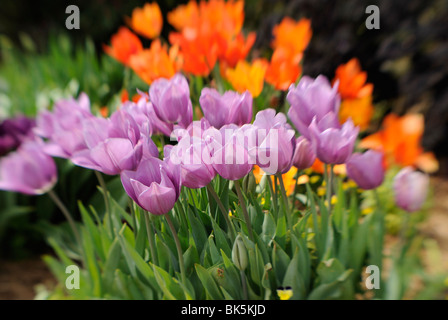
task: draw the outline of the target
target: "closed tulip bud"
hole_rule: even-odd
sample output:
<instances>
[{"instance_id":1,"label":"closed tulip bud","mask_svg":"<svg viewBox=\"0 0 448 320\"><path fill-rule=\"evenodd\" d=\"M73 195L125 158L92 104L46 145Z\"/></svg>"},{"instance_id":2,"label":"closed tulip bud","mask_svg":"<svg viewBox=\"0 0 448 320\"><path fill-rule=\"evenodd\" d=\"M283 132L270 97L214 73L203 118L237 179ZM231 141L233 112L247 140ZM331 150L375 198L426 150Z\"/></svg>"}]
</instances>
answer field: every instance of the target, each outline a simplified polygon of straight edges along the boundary
<instances>
[{"instance_id":1,"label":"closed tulip bud","mask_svg":"<svg viewBox=\"0 0 448 320\"><path fill-rule=\"evenodd\" d=\"M315 80L307 76L302 77L297 86L291 85L287 95L287 99L291 106L289 110L288 115L294 125L302 135L309 139L312 139L308 128L315 117L317 122L320 122L324 116L331 112L337 115L340 107L340 97L337 90L337 85L332 87L328 79L323 76L318 76Z\"/></svg>"},{"instance_id":2,"label":"closed tulip bud","mask_svg":"<svg viewBox=\"0 0 448 320\"><path fill-rule=\"evenodd\" d=\"M429 177L427 174L417 171L410 167L405 167L395 176L393 184L395 199L397 206L409 212L419 211L426 199L429 187Z\"/></svg>"},{"instance_id":3,"label":"closed tulip bud","mask_svg":"<svg viewBox=\"0 0 448 320\"><path fill-rule=\"evenodd\" d=\"M350 119L341 126L341 128L329 128L321 131L315 117L309 127L313 149L317 157L323 162L327 164L344 164L352 154L354 146L359 130L359 128L354 126L353 122Z\"/></svg>"},{"instance_id":4,"label":"closed tulip bud","mask_svg":"<svg viewBox=\"0 0 448 320\"><path fill-rule=\"evenodd\" d=\"M355 153L351 156L346 164L347 174L351 179L355 181L358 186L363 189L367 190L376 188L381 185L384 179L383 154L380 152L372 150L369 150L363 154L359 153Z\"/></svg>"},{"instance_id":5,"label":"closed tulip bud","mask_svg":"<svg viewBox=\"0 0 448 320\"><path fill-rule=\"evenodd\" d=\"M218 129L227 124L235 124L239 126L252 122L252 104L253 100L251 94L247 91L241 94L233 91L227 91L222 95L214 89L208 88L204 88L201 93L200 99L199 100L205 117L211 125Z\"/></svg>"},{"instance_id":6,"label":"closed tulip bud","mask_svg":"<svg viewBox=\"0 0 448 320\"><path fill-rule=\"evenodd\" d=\"M177 74L170 79L161 78L153 82L150 88L149 93L150 99L154 107L155 112L160 119L165 122L174 124L177 123L185 128L192 122L193 112L188 82L182 74Z\"/></svg>"},{"instance_id":7,"label":"closed tulip bud","mask_svg":"<svg viewBox=\"0 0 448 320\"><path fill-rule=\"evenodd\" d=\"M296 139L296 146L293 158L293 164L298 170L303 170L312 166L316 158L316 156L312 148L311 142L302 136Z\"/></svg>"},{"instance_id":8,"label":"closed tulip bud","mask_svg":"<svg viewBox=\"0 0 448 320\"><path fill-rule=\"evenodd\" d=\"M30 195L38 195L43 194L51 190L57 181L57 169L54 160L43 151L43 143L35 141L29 141L22 144L18 150L7 155L0 160L0 189L3 190L18 192Z\"/></svg>"},{"instance_id":9,"label":"closed tulip bud","mask_svg":"<svg viewBox=\"0 0 448 320\"><path fill-rule=\"evenodd\" d=\"M120 176L124 188L127 194L142 208L155 215L163 215L171 210L179 197L181 184L180 171L180 166L176 166L156 158L151 158L141 161L136 171L123 171Z\"/></svg>"},{"instance_id":10,"label":"closed tulip bud","mask_svg":"<svg viewBox=\"0 0 448 320\"><path fill-rule=\"evenodd\" d=\"M238 236L235 240L232 251L232 260L235 265L240 271L244 271L247 268L248 264L248 259L247 250L241 235L238 235Z\"/></svg>"}]
</instances>

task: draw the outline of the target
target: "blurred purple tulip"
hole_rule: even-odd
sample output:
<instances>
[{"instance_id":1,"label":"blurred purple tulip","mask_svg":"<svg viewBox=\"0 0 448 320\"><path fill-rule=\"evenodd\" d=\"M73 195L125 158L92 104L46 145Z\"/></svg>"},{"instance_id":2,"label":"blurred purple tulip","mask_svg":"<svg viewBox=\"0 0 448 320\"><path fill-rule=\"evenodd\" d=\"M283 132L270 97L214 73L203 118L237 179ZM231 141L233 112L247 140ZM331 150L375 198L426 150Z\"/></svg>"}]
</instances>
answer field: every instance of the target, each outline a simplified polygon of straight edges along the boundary
<instances>
[{"instance_id":1,"label":"blurred purple tulip","mask_svg":"<svg viewBox=\"0 0 448 320\"><path fill-rule=\"evenodd\" d=\"M27 140L34 139L34 135L31 128L35 127L35 120L28 118L24 116L18 116L14 118L6 119L0 123L0 156L4 155L20 146L23 141Z\"/></svg>"},{"instance_id":2,"label":"blurred purple tulip","mask_svg":"<svg viewBox=\"0 0 448 320\"><path fill-rule=\"evenodd\" d=\"M338 114L340 105L340 97L337 90L338 85L331 87L331 85L327 78L323 76L318 76L315 80L307 76L302 77L297 86L291 85L287 95L287 99L291 106L289 110L288 115L291 120L300 133L307 138L312 139L308 128L314 118L315 118L318 123L329 113L333 113L332 120L333 121L338 118L334 116ZM331 127L337 124L334 122ZM329 127L329 123L327 123L327 128Z\"/></svg>"},{"instance_id":3,"label":"blurred purple tulip","mask_svg":"<svg viewBox=\"0 0 448 320\"><path fill-rule=\"evenodd\" d=\"M256 147L250 149L251 156L256 158L255 163L268 174L286 173L291 168L295 147L295 131L287 124L286 116L282 113L278 113L273 109L267 109L262 111L258 112L255 119L251 130L255 137L251 137L251 141L256 141Z\"/></svg>"},{"instance_id":4,"label":"blurred purple tulip","mask_svg":"<svg viewBox=\"0 0 448 320\"><path fill-rule=\"evenodd\" d=\"M150 87L149 93L150 99L154 107L154 110L157 115L162 121L173 124L177 123L185 128L192 122L193 114L192 104L190 98L189 86L185 77L181 74L177 74L169 80L162 78L154 81Z\"/></svg>"},{"instance_id":5,"label":"blurred purple tulip","mask_svg":"<svg viewBox=\"0 0 448 320\"><path fill-rule=\"evenodd\" d=\"M219 130L213 127L211 127L205 131L203 136L211 156L211 163L216 172L224 178L230 180L239 180L249 173L253 166L247 147L244 142L245 138L245 134L242 129L234 125L225 125Z\"/></svg>"},{"instance_id":6,"label":"blurred purple tulip","mask_svg":"<svg viewBox=\"0 0 448 320\"><path fill-rule=\"evenodd\" d=\"M383 164L383 154L380 152L372 150L369 150L364 153L356 153L352 154L346 164L346 168L348 177L355 181L358 186L363 189L368 190L376 188L381 185L384 179L385 174Z\"/></svg>"},{"instance_id":7,"label":"blurred purple tulip","mask_svg":"<svg viewBox=\"0 0 448 320\"><path fill-rule=\"evenodd\" d=\"M45 151L52 156L64 158L69 158L75 153L86 148L83 133L83 124L84 120L94 118L90 111L90 104L89 99L86 94L82 93L77 100L73 99L59 101L55 105L52 112L48 111L44 111L39 114L37 118L37 127L33 130L37 135L48 139L45 147Z\"/></svg>"},{"instance_id":8,"label":"blurred purple tulip","mask_svg":"<svg viewBox=\"0 0 448 320\"><path fill-rule=\"evenodd\" d=\"M318 158L323 162L327 164L344 164L352 154L355 142L359 131L359 127L355 127L351 119L347 121L339 128L329 128L322 131L319 127L315 117L309 127L309 129L313 150Z\"/></svg>"},{"instance_id":9,"label":"blurred purple tulip","mask_svg":"<svg viewBox=\"0 0 448 320\"><path fill-rule=\"evenodd\" d=\"M156 158L149 158L142 161L135 171L123 171L120 176L124 188L128 195L141 207L151 213L157 215L162 215L168 212L172 209L180 194L181 181L180 166L171 164Z\"/></svg>"},{"instance_id":10,"label":"blurred purple tulip","mask_svg":"<svg viewBox=\"0 0 448 320\"><path fill-rule=\"evenodd\" d=\"M57 180L57 169L53 159L43 151L43 143L36 141L27 141L22 144L17 151L11 153L0 159L0 189L10 191L18 192L30 195L38 195L46 193L53 188Z\"/></svg>"},{"instance_id":11,"label":"blurred purple tulip","mask_svg":"<svg viewBox=\"0 0 448 320\"><path fill-rule=\"evenodd\" d=\"M212 181L216 174L216 173L212 165L211 157L206 144L205 141L198 137L192 136L194 137L186 137L180 140L178 144L173 147L165 147L164 154L171 162L181 165L181 170L182 184L187 187L193 189L205 187L207 185Z\"/></svg>"},{"instance_id":12,"label":"blurred purple tulip","mask_svg":"<svg viewBox=\"0 0 448 320\"><path fill-rule=\"evenodd\" d=\"M201 94L199 101L203 111L205 118L209 121L211 125L218 129L227 124L235 124L239 126L252 122L252 106L253 100L251 94L247 91L241 94L233 91L227 91L222 95L214 89L210 88L203 88Z\"/></svg>"},{"instance_id":13,"label":"blurred purple tulip","mask_svg":"<svg viewBox=\"0 0 448 320\"><path fill-rule=\"evenodd\" d=\"M206 118L201 118L200 120L194 121L186 128L178 127L180 126L175 126L173 131L172 134L172 138L178 141L179 141L184 138L189 137L187 138L194 137L202 138L205 131L209 128L210 128L210 124Z\"/></svg>"},{"instance_id":14,"label":"blurred purple tulip","mask_svg":"<svg viewBox=\"0 0 448 320\"><path fill-rule=\"evenodd\" d=\"M312 166L316 158L316 156L314 152L311 144L309 140L302 136L296 139L296 146L293 158L293 164L298 170L303 170Z\"/></svg>"},{"instance_id":15,"label":"blurred purple tulip","mask_svg":"<svg viewBox=\"0 0 448 320\"><path fill-rule=\"evenodd\" d=\"M409 212L419 211L427 197L429 186L429 177L427 174L417 171L410 167L405 167L395 176L393 184L395 199L397 206Z\"/></svg>"},{"instance_id":16,"label":"blurred purple tulip","mask_svg":"<svg viewBox=\"0 0 448 320\"><path fill-rule=\"evenodd\" d=\"M119 110L113 113L110 119L96 118L87 119L83 123L83 131L86 148L75 153L70 159L77 165L99 171L109 175L115 175L120 173L124 170L135 170L142 158L158 157L158 150L154 143L149 136L141 133L138 125L132 116L125 110Z\"/></svg>"}]
</instances>

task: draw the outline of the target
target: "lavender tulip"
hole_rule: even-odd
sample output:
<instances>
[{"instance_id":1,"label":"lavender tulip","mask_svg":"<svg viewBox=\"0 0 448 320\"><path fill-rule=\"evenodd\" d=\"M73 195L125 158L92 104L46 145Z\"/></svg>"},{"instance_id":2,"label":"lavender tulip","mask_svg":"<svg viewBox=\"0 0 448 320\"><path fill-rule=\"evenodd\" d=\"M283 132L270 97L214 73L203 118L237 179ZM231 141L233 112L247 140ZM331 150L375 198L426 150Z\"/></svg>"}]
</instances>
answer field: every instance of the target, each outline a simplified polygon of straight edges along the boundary
<instances>
[{"instance_id":1,"label":"lavender tulip","mask_svg":"<svg viewBox=\"0 0 448 320\"><path fill-rule=\"evenodd\" d=\"M218 129L227 124L235 124L239 126L252 122L252 106L253 100L251 94L247 91L241 94L233 91L228 91L221 95L215 89L207 88L203 88L199 101L203 111L205 118L209 121L211 125Z\"/></svg>"},{"instance_id":2,"label":"lavender tulip","mask_svg":"<svg viewBox=\"0 0 448 320\"><path fill-rule=\"evenodd\" d=\"M86 148L83 133L83 123L85 119L90 119L94 117L90 111L90 104L88 96L84 93L79 96L78 100L73 99L67 100L62 100L56 103L52 112L44 111L37 116L37 127L33 130L37 135L48 139L47 143L44 150L49 154L56 157L67 158L71 157L75 153Z\"/></svg>"},{"instance_id":3,"label":"lavender tulip","mask_svg":"<svg viewBox=\"0 0 448 320\"><path fill-rule=\"evenodd\" d=\"M43 151L43 144L35 141L27 141L21 145L17 151L11 153L0 160L0 189L22 193L30 195L38 195L46 193L53 188L57 180L57 169L53 159Z\"/></svg>"},{"instance_id":4,"label":"lavender tulip","mask_svg":"<svg viewBox=\"0 0 448 320\"><path fill-rule=\"evenodd\" d=\"M193 113L188 82L184 76L180 74L177 74L169 80L162 78L154 81L150 87L149 93L150 99L154 107L154 110L157 115L162 121L173 124L177 123L185 128L192 122Z\"/></svg>"},{"instance_id":5,"label":"lavender tulip","mask_svg":"<svg viewBox=\"0 0 448 320\"><path fill-rule=\"evenodd\" d=\"M316 158L316 156L314 152L311 144L309 140L302 136L296 139L296 146L293 158L293 164L298 170L303 170L312 166Z\"/></svg>"},{"instance_id":6,"label":"lavender tulip","mask_svg":"<svg viewBox=\"0 0 448 320\"><path fill-rule=\"evenodd\" d=\"M380 152L372 150L369 150L363 154L359 153L354 153L349 159L346 164L347 174L351 179L355 181L358 186L363 189L368 190L376 188L381 185L384 179L383 154Z\"/></svg>"},{"instance_id":7,"label":"lavender tulip","mask_svg":"<svg viewBox=\"0 0 448 320\"><path fill-rule=\"evenodd\" d=\"M291 120L300 133L307 138L312 139L308 128L314 118L319 122L329 113L338 114L340 103L340 97L337 91L337 85L331 87L330 82L323 76L318 76L315 80L304 75L295 88L293 84L290 87L287 95L287 99L291 106L289 110L288 115ZM333 120L338 118L333 116L332 120Z\"/></svg>"},{"instance_id":8,"label":"lavender tulip","mask_svg":"<svg viewBox=\"0 0 448 320\"><path fill-rule=\"evenodd\" d=\"M244 133L241 129L234 125L227 125L218 130L211 126L204 134L204 138L211 156L212 165L216 172L224 178L230 180L238 180L247 175L253 167L247 147L244 143Z\"/></svg>"},{"instance_id":9,"label":"lavender tulip","mask_svg":"<svg viewBox=\"0 0 448 320\"><path fill-rule=\"evenodd\" d=\"M413 212L420 209L426 199L429 187L429 177L427 174L417 171L410 167L405 167L395 176L393 184L396 204L401 208L409 212Z\"/></svg>"},{"instance_id":10,"label":"lavender tulip","mask_svg":"<svg viewBox=\"0 0 448 320\"><path fill-rule=\"evenodd\" d=\"M206 144L205 141L200 138L194 136L190 138L188 137L181 139L177 145L173 147L165 147L164 152L165 157L169 159L173 163L181 165L181 172L182 184L187 187L193 189L205 187L207 185L212 181L216 174L216 173L212 165L211 157Z\"/></svg>"},{"instance_id":11,"label":"lavender tulip","mask_svg":"<svg viewBox=\"0 0 448 320\"><path fill-rule=\"evenodd\" d=\"M19 147L23 141L34 139L34 135L32 132L32 128L35 127L35 120L28 118L24 116L17 116L17 117L9 119L4 120L0 125L0 156L4 155L9 152Z\"/></svg>"},{"instance_id":12,"label":"lavender tulip","mask_svg":"<svg viewBox=\"0 0 448 320\"><path fill-rule=\"evenodd\" d=\"M180 170L180 166L168 165L167 163L156 158L148 158L141 162L135 171L123 171L120 176L124 188L127 193L139 206L153 214L158 215L162 215L170 211L179 197L181 184Z\"/></svg>"},{"instance_id":13,"label":"lavender tulip","mask_svg":"<svg viewBox=\"0 0 448 320\"><path fill-rule=\"evenodd\" d=\"M309 127L309 129L313 150L318 158L323 162L327 164L342 164L346 162L352 153L359 130L359 128L355 127L351 119L350 119L343 124L341 128L329 128L322 131L319 127L315 117Z\"/></svg>"},{"instance_id":14,"label":"lavender tulip","mask_svg":"<svg viewBox=\"0 0 448 320\"><path fill-rule=\"evenodd\" d=\"M257 113L252 129L252 133L257 137L252 137L252 141L256 141L256 148L251 150L251 156L256 158L257 165L269 174L283 173L287 172L291 168L295 147L295 132L286 122L286 116L281 113L276 114L275 109L267 109Z\"/></svg>"}]
</instances>

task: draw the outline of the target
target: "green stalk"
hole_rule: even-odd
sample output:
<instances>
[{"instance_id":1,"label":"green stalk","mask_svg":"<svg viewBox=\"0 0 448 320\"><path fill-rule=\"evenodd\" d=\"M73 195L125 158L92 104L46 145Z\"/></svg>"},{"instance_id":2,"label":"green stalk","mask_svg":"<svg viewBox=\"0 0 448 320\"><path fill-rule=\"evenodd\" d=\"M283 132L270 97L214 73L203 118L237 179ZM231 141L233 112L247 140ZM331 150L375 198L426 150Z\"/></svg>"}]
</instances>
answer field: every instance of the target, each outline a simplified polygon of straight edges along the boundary
<instances>
[{"instance_id":1,"label":"green stalk","mask_svg":"<svg viewBox=\"0 0 448 320\"><path fill-rule=\"evenodd\" d=\"M155 247L154 236L154 230L153 230L151 222L149 220L149 212L143 212L145 220L146 227L147 233L150 249L151 256L154 264L157 265L158 265L158 257L156 253Z\"/></svg>"},{"instance_id":2,"label":"green stalk","mask_svg":"<svg viewBox=\"0 0 448 320\"><path fill-rule=\"evenodd\" d=\"M241 192L241 187L238 180L235 180L234 182L238 197L240 203L242 208L242 210L246 224L247 227L250 240L254 241L253 233L250 219L248 214L247 209L242 191Z\"/></svg>"},{"instance_id":3,"label":"green stalk","mask_svg":"<svg viewBox=\"0 0 448 320\"><path fill-rule=\"evenodd\" d=\"M61 211L65 217L69 224L75 236L77 242L80 247L82 248L82 244L80 235L77 228L74 220L66 207L57 195L53 190L49 190L48 194L53 201Z\"/></svg>"},{"instance_id":4,"label":"green stalk","mask_svg":"<svg viewBox=\"0 0 448 320\"><path fill-rule=\"evenodd\" d=\"M235 233L234 227L229 218L225 208L223 204L210 182L206 187L209 192L217 203L220 210L225 220L229 230L230 235L232 240L234 240L236 236Z\"/></svg>"},{"instance_id":5,"label":"green stalk","mask_svg":"<svg viewBox=\"0 0 448 320\"><path fill-rule=\"evenodd\" d=\"M243 294L244 300L248 300L248 294L247 289L246 278L245 274L243 270L240 270L242 285L243 290Z\"/></svg>"},{"instance_id":6,"label":"green stalk","mask_svg":"<svg viewBox=\"0 0 448 320\"><path fill-rule=\"evenodd\" d=\"M327 176L327 182L326 180L327 186L327 193L328 211L328 216L332 215L331 214L332 205L331 204L332 192L332 188L334 172L334 166L332 163L330 166L330 171L328 175ZM325 166L325 172L327 172L328 165L326 163Z\"/></svg>"},{"instance_id":7,"label":"green stalk","mask_svg":"<svg viewBox=\"0 0 448 320\"><path fill-rule=\"evenodd\" d=\"M267 176L268 183L271 195L272 200L274 205L274 209L277 216L278 216L278 210L277 195L274 190L273 184L270 176Z\"/></svg>"},{"instance_id":8,"label":"green stalk","mask_svg":"<svg viewBox=\"0 0 448 320\"><path fill-rule=\"evenodd\" d=\"M176 246L178 254L179 263L182 280L182 282L187 288L186 274L184 262L182 249L180 241L178 237L177 232L170 217L169 212L164 215L166 219L172 234L175 241Z\"/></svg>"},{"instance_id":9,"label":"green stalk","mask_svg":"<svg viewBox=\"0 0 448 320\"><path fill-rule=\"evenodd\" d=\"M94 171L99 183L102 190L104 200L105 204L106 212L108 219L110 235L113 237L114 233L114 231L111 213L110 206L110 202L105 181L101 173L95 170L96 171Z\"/></svg>"},{"instance_id":10,"label":"green stalk","mask_svg":"<svg viewBox=\"0 0 448 320\"><path fill-rule=\"evenodd\" d=\"M282 197L283 204L286 212L286 216L289 228L292 232L292 218L290 208L288 203L288 199L285 188L283 179L281 173L277 174L278 178L279 178L280 186Z\"/></svg>"}]
</instances>

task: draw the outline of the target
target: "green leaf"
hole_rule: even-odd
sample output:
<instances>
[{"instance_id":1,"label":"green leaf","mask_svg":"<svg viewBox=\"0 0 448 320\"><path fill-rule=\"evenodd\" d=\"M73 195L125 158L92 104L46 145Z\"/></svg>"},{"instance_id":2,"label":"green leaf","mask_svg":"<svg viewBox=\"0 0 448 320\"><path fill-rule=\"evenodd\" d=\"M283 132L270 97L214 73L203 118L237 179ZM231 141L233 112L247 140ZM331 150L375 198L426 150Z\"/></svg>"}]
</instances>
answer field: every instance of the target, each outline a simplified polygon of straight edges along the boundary
<instances>
[{"instance_id":1,"label":"green leaf","mask_svg":"<svg viewBox=\"0 0 448 320\"><path fill-rule=\"evenodd\" d=\"M207 269L196 263L195 268L199 278L205 289L208 296L209 297L214 300L223 300L224 298L215 281Z\"/></svg>"}]
</instances>

